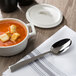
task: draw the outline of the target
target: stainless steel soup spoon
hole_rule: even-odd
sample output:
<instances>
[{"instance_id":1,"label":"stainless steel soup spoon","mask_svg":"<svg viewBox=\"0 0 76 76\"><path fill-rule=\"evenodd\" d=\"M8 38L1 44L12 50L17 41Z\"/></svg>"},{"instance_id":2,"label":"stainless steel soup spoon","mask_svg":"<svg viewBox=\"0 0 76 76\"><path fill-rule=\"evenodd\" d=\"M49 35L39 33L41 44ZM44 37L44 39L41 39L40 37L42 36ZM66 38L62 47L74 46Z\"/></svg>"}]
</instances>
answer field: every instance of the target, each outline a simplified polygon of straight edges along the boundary
<instances>
[{"instance_id":1,"label":"stainless steel soup spoon","mask_svg":"<svg viewBox=\"0 0 76 76\"><path fill-rule=\"evenodd\" d=\"M29 63L33 62L38 59L49 53L51 53L57 55L66 51L72 43L72 40L68 38L67 38L60 40L54 43L51 48L50 51L44 53L37 56L35 56L26 60L24 60L9 67L9 68L11 71L12 72L13 72L23 67L24 66L28 65Z\"/></svg>"}]
</instances>

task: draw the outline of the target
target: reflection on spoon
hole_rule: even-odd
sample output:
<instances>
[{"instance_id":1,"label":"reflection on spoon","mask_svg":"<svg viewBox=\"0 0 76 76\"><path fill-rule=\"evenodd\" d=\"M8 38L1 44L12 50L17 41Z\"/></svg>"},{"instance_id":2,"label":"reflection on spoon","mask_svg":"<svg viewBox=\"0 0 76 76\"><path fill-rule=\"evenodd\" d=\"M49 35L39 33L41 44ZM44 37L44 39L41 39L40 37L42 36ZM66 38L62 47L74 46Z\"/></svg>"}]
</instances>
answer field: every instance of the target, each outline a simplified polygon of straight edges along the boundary
<instances>
[{"instance_id":1,"label":"reflection on spoon","mask_svg":"<svg viewBox=\"0 0 76 76\"><path fill-rule=\"evenodd\" d=\"M32 62L40 58L49 53L51 53L57 55L66 51L72 43L72 41L70 39L66 38L67 39L63 39L54 43L49 51L44 53L37 56L35 56L26 60L23 61L15 64L9 67L9 68L11 71L12 72L13 72L22 67L27 65Z\"/></svg>"}]
</instances>

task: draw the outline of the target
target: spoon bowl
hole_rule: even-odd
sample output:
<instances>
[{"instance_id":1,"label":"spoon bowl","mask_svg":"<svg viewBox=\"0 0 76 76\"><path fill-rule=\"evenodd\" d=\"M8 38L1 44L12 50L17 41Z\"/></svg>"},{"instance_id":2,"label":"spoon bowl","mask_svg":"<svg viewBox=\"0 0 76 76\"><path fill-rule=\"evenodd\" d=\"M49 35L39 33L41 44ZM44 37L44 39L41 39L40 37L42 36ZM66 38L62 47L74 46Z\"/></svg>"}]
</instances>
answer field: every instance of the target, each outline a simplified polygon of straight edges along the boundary
<instances>
[{"instance_id":1,"label":"spoon bowl","mask_svg":"<svg viewBox=\"0 0 76 76\"><path fill-rule=\"evenodd\" d=\"M68 47L72 44L72 40L71 40L69 38L63 39L56 42L52 45L52 49L49 50L54 54L59 54L65 52L70 48Z\"/></svg>"}]
</instances>

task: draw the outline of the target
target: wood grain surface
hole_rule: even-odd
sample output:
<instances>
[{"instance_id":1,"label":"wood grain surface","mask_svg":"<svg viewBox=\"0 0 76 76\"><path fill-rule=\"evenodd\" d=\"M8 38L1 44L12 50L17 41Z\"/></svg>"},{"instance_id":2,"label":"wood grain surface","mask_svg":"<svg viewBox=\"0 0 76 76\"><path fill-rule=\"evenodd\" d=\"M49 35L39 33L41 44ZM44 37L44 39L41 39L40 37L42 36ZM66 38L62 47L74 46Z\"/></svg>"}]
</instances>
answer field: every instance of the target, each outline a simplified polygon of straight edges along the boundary
<instances>
[{"instance_id":1,"label":"wood grain surface","mask_svg":"<svg viewBox=\"0 0 76 76\"><path fill-rule=\"evenodd\" d=\"M33 4L29 6L20 7L20 9L18 9L14 12L10 13L5 13L1 11L0 12L0 18L17 18L25 22L25 23L29 23L26 19L25 14L28 8L30 8L32 5L41 3L47 3L55 6L59 8L62 12L64 16L64 18L61 24L58 26L54 28L48 29L43 29L35 27L36 28L36 32L37 32L36 36L34 36L31 38L30 38L27 46L25 50L19 54L14 56L8 57L1 57L0 55L0 76L2 76L2 72L4 72L8 67L10 65L15 63L23 57L25 56L38 46L48 38L51 36L62 27L65 25L66 25L75 31L76 31L76 0L36 0Z\"/></svg>"}]
</instances>

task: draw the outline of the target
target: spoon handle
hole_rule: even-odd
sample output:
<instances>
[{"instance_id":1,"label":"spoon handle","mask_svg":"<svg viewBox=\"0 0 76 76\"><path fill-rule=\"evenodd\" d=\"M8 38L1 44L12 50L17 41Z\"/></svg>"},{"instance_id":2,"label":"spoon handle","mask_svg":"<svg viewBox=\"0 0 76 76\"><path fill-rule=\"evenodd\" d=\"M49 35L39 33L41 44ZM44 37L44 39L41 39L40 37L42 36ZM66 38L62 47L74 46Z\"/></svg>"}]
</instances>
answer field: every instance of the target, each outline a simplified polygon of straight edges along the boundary
<instances>
[{"instance_id":1,"label":"spoon handle","mask_svg":"<svg viewBox=\"0 0 76 76\"><path fill-rule=\"evenodd\" d=\"M23 67L24 66L25 66L34 61L42 57L48 53L52 52L51 51L47 51L49 52L46 52L37 56L35 56L26 60L24 60L11 66L9 66L9 68L11 71L12 72L13 72Z\"/></svg>"}]
</instances>

